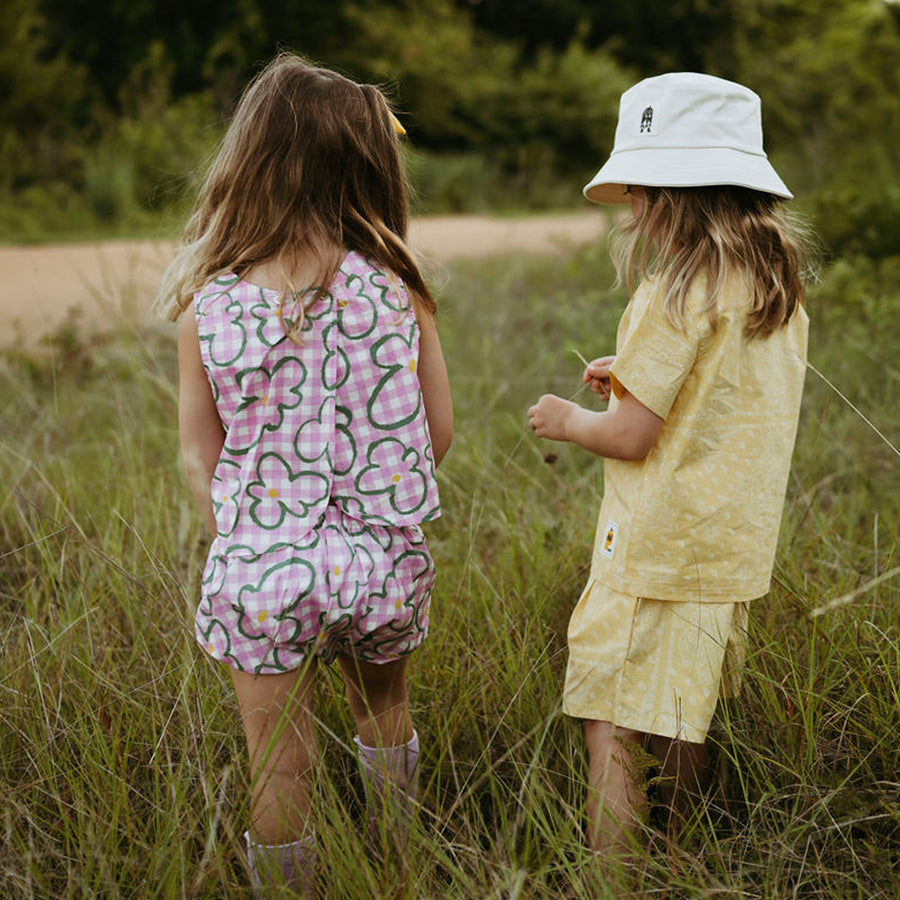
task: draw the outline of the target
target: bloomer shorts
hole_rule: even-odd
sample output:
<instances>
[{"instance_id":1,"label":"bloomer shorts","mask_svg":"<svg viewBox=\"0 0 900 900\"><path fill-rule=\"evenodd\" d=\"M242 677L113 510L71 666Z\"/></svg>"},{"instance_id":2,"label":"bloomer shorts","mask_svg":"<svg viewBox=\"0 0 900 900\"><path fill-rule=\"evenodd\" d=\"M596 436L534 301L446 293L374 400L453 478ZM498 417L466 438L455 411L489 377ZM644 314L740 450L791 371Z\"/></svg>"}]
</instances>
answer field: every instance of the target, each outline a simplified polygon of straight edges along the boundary
<instances>
[{"instance_id":1,"label":"bloomer shorts","mask_svg":"<svg viewBox=\"0 0 900 900\"><path fill-rule=\"evenodd\" d=\"M427 636L430 599L434 580L434 565L420 526L393 527L359 521L330 504L320 523L302 542L276 545L260 553L238 545L219 553L214 542L204 573L201 600L194 619L197 640L211 656L245 672L272 674L298 668L311 654L329 663L340 653L373 663L390 662L416 649Z\"/></svg>"},{"instance_id":2,"label":"bloomer shorts","mask_svg":"<svg viewBox=\"0 0 900 900\"><path fill-rule=\"evenodd\" d=\"M568 634L569 656L562 709L570 716L608 722L637 731L700 743L705 740L719 697L735 696L740 691L740 672L745 656L748 604L742 602L712 603L664 601L628 596L592 579L585 590L570 619Z\"/></svg>"}]
</instances>

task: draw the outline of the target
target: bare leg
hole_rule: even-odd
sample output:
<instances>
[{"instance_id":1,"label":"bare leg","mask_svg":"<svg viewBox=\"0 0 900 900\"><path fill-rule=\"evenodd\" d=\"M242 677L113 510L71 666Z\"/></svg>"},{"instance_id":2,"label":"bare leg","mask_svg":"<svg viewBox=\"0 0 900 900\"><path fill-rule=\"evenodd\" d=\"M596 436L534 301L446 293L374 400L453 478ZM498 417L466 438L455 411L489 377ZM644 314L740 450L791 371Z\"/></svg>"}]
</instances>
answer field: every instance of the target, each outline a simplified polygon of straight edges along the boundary
<instances>
[{"instance_id":1,"label":"bare leg","mask_svg":"<svg viewBox=\"0 0 900 900\"><path fill-rule=\"evenodd\" d=\"M346 687L349 704L357 729L360 741L365 745L373 747L390 747L404 744L412 739L413 729L409 709L405 674L406 670L406 658L380 665L361 661L342 655L338 659Z\"/></svg>"},{"instance_id":2,"label":"bare leg","mask_svg":"<svg viewBox=\"0 0 900 900\"><path fill-rule=\"evenodd\" d=\"M635 750L643 743L643 733L618 727L606 721L585 720L585 734L589 757L589 793L586 809L588 821L588 835L591 848L607 856L622 856L632 849L637 832L645 818L647 805L643 784L643 775L635 759Z\"/></svg>"},{"instance_id":3,"label":"bare leg","mask_svg":"<svg viewBox=\"0 0 900 900\"><path fill-rule=\"evenodd\" d=\"M651 734L650 745L653 754L660 760L660 791L662 802L668 809L667 830L670 837L675 838L694 810L708 795L710 784L707 749L705 744L688 742Z\"/></svg>"},{"instance_id":4,"label":"bare leg","mask_svg":"<svg viewBox=\"0 0 900 900\"><path fill-rule=\"evenodd\" d=\"M231 672L247 740L252 780L252 839L264 844L283 844L301 839L308 830L312 771L318 761L311 712L316 670L314 660L300 669L282 674L256 676L235 670Z\"/></svg>"},{"instance_id":5,"label":"bare leg","mask_svg":"<svg viewBox=\"0 0 900 900\"><path fill-rule=\"evenodd\" d=\"M362 662L348 657L339 657L351 709L357 728L357 752L365 787L369 819L369 837L373 840L393 830L402 847L415 808L417 793L419 746L410 716L405 676L406 659L380 665Z\"/></svg>"}]
</instances>

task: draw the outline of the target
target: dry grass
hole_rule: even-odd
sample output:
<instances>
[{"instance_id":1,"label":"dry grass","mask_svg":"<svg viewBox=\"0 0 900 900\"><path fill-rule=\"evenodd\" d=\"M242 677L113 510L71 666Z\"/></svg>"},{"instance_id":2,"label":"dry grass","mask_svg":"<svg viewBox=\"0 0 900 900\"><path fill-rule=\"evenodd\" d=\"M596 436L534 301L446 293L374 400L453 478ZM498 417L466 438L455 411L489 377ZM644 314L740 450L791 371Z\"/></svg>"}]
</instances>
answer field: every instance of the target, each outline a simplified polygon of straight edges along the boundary
<instances>
[{"instance_id":1,"label":"dry grass","mask_svg":"<svg viewBox=\"0 0 900 900\"><path fill-rule=\"evenodd\" d=\"M0 895L6 898L248 897L237 841L246 823L244 751L226 675L195 649L189 624L206 543L181 477L175 432L174 355L170 332L123 332L99 344L72 333L47 357L8 353L0 359L0 782ZM583 751L579 727L559 714L567 616L587 572L602 466L573 448L544 446L525 433L524 409L544 389L574 394L582 367L574 352L597 356L611 348L622 299L605 291L611 277L600 250L564 258L500 260L456 267L444 297L441 327L455 392L458 437L440 475L445 515L429 532L440 575L429 641L417 657L411 688L423 753L423 808L408 842L409 869L367 858L358 832L360 792L350 745L351 722L333 675L321 681L319 728L326 761L319 783L319 826L331 898L597 898L622 896L622 883L600 881L581 843ZM810 378L771 596L755 605L750 658L742 700L722 708L712 728L721 789L681 847L669 847L653 832L632 875L643 897L889 898L900 896L900 744L896 739L900 693L897 578L872 581L899 564L897 460L890 448L822 380ZM893 363L900 340L895 286L847 299L845 273L824 282L813 301L812 361L896 445L900 379ZM809 613L868 582L865 592L815 618Z\"/></svg>"}]
</instances>

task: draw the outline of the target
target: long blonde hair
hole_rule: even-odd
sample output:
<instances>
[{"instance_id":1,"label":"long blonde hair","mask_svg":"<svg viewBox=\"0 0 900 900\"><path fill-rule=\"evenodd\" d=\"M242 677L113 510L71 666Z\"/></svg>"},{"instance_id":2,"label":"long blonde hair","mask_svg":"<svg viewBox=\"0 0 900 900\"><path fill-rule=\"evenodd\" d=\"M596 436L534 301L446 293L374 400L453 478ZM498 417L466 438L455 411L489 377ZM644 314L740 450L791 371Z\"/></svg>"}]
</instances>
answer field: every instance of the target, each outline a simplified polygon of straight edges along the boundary
<instances>
[{"instance_id":1,"label":"long blonde hair","mask_svg":"<svg viewBox=\"0 0 900 900\"><path fill-rule=\"evenodd\" d=\"M636 278L660 275L663 281L666 315L675 326L683 323L688 292L697 275L706 274L706 312L714 328L717 321L717 300L730 273L736 270L748 276L752 290L744 333L750 338L764 338L788 322L797 307L805 303L804 278L807 272L808 232L798 221L788 216L775 196L749 189L731 186L689 188L647 187L641 214L619 229L613 239L612 254L619 280L632 292Z\"/></svg>"},{"instance_id":2,"label":"long blonde hair","mask_svg":"<svg viewBox=\"0 0 900 900\"><path fill-rule=\"evenodd\" d=\"M383 94L373 85L360 85L328 69L317 67L294 54L283 52L270 61L244 91L202 187L178 253L164 275L156 301L172 321L178 318L198 291L219 275L229 272L241 276L255 266L274 261L287 273L298 256L315 259L317 267L316 290L307 307L326 291L341 264L340 250L355 250L378 261L401 277L410 290L416 307L434 315L436 304L407 246L408 209L405 179L391 111ZM301 296L285 275L284 300ZM290 326L289 337L299 333L304 309L300 303L300 321Z\"/></svg>"}]
</instances>

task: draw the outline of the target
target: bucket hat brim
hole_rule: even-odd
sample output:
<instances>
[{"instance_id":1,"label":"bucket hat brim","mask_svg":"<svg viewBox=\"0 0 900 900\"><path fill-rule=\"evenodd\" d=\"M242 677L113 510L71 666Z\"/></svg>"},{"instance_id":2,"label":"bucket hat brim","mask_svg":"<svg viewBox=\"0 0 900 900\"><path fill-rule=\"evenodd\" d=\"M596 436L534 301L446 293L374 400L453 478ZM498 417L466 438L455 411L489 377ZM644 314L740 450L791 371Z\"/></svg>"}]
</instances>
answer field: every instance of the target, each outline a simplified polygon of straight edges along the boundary
<instances>
[{"instance_id":1,"label":"bucket hat brim","mask_svg":"<svg viewBox=\"0 0 900 900\"><path fill-rule=\"evenodd\" d=\"M593 202L607 204L622 204L630 202L625 190L627 185L662 187L738 186L772 194L780 198L791 200L793 196L765 156L725 147L693 148L653 148L615 151L595 176L583 189L584 196Z\"/></svg>"}]
</instances>

